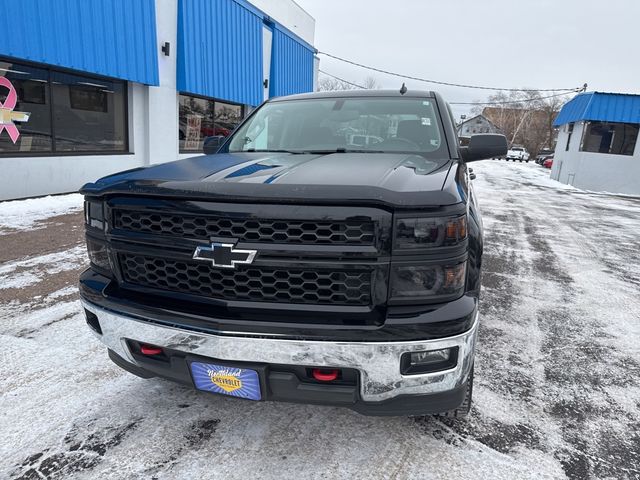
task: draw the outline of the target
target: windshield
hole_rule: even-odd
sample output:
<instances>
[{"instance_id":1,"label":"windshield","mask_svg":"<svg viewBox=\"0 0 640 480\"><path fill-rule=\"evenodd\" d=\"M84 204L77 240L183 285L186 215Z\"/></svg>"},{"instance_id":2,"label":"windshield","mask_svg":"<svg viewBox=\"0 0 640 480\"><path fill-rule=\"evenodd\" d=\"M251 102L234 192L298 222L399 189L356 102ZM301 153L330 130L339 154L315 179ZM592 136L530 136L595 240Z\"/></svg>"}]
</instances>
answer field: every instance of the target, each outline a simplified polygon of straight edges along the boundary
<instances>
[{"instance_id":1,"label":"windshield","mask_svg":"<svg viewBox=\"0 0 640 480\"><path fill-rule=\"evenodd\" d=\"M438 156L448 158L448 154L433 100L426 98L397 98L363 97L359 98L326 98L282 101L265 104L244 124L236 131L228 147L229 152L252 151L285 151L294 153L347 152L373 152L396 153L400 152L417 153L434 158Z\"/></svg>"}]
</instances>

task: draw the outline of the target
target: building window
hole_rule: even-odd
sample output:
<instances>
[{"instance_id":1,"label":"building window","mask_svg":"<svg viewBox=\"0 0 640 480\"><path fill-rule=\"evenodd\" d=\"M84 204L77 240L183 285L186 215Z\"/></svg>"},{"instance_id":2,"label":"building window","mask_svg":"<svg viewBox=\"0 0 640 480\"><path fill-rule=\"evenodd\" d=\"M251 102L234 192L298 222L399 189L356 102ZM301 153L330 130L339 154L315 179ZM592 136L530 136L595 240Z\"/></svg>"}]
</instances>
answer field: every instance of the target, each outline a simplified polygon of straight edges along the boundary
<instances>
[{"instance_id":1,"label":"building window","mask_svg":"<svg viewBox=\"0 0 640 480\"><path fill-rule=\"evenodd\" d=\"M127 150L126 112L124 82L108 81L51 71L51 86L53 102L53 119L56 150L62 152L100 152L105 151L119 152Z\"/></svg>"},{"instance_id":2,"label":"building window","mask_svg":"<svg viewBox=\"0 0 640 480\"><path fill-rule=\"evenodd\" d=\"M179 94L179 147L181 153L197 152L202 153L205 138L211 136L229 136L243 118L243 106L216 100L188 95Z\"/></svg>"},{"instance_id":3,"label":"building window","mask_svg":"<svg viewBox=\"0 0 640 480\"><path fill-rule=\"evenodd\" d=\"M6 106L1 120L5 125L5 131L0 132L0 156L12 156L24 154L49 156L59 154L77 153L81 154L119 152L128 152L128 139L126 82L63 72L56 70L0 60L0 77L5 77L4 87L0 85L0 103ZM6 130L7 99L13 112L24 112L29 114L28 120L12 122L19 133L15 143ZM16 100L14 106L11 97Z\"/></svg>"},{"instance_id":4,"label":"building window","mask_svg":"<svg viewBox=\"0 0 640 480\"><path fill-rule=\"evenodd\" d=\"M612 123L593 121L591 122L586 122L580 151L588 152L603 153L625 155L633 155L638 136L640 125L628 123Z\"/></svg>"},{"instance_id":5,"label":"building window","mask_svg":"<svg viewBox=\"0 0 640 480\"><path fill-rule=\"evenodd\" d=\"M566 145L565 150L565 151L569 151L571 138L574 128L574 123L569 123L567 127L567 132L568 132Z\"/></svg>"}]
</instances>

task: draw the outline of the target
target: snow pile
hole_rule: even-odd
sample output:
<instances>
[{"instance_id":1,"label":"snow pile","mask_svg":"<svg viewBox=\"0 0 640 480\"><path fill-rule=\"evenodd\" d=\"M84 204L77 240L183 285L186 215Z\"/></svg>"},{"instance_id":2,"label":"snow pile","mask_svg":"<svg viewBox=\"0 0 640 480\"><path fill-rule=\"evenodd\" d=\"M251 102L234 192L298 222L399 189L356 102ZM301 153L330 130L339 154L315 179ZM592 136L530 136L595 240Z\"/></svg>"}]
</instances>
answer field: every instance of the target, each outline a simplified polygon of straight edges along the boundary
<instances>
[{"instance_id":1,"label":"snow pile","mask_svg":"<svg viewBox=\"0 0 640 480\"><path fill-rule=\"evenodd\" d=\"M83 208L83 196L79 194L68 194L70 195L50 196L39 198L12 201L0 202L0 231L9 229L12 230L30 230L44 227L44 220L50 217L71 213L79 211Z\"/></svg>"}]
</instances>

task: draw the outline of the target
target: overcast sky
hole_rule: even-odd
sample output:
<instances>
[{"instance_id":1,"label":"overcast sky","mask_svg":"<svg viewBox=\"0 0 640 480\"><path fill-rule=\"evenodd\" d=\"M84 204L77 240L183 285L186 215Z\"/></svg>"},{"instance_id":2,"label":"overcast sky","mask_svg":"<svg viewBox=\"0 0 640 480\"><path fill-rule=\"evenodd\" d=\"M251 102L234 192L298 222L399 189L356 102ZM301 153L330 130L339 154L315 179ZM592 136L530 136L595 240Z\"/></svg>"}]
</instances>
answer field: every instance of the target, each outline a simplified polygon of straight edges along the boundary
<instances>
[{"instance_id":1,"label":"overcast sky","mask_svg":"<svg viewBox=\"0 0 640 480\"><path fill-rule=\"evenodd\" d=\"M354 61L405 74L450 82L506 87L549 88L569 88L588 83L588 90L640 93L640 37L639 33L640 0L321 0L295 0L316 19L316 48ZM399 88L403 80L341 63L321 55L321 69L356 83L371 75L385 88ZM408 88L439 90L449 102L484 100L489 92L439 86L406 80ZM458 116L470 107L456 106L454 111Z\"/></svg>"}]
</instances>

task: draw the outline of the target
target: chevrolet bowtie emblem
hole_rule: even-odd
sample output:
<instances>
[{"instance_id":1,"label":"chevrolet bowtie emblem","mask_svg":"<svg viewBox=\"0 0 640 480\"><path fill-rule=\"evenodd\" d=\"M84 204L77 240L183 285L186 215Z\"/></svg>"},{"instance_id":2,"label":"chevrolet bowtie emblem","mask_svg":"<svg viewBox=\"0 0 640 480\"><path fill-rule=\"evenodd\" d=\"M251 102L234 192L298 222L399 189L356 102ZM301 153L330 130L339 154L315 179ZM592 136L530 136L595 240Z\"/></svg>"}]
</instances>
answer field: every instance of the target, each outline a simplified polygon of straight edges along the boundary
<instances>
[{"instance_id":1,"label":"chevrolet bowtie emblem","mask_svg":"<svg viewBox=\"0 0 640 480\"><path fill-rule=\"evenodd\" d=\"M234 268L239 264L251 264L258 252L254 250L247 250L235 249L235 243L214 243L209 246L198 246L193 255L193 259L211 262L214 267L223 268Z\"/></svg>"}]
</instances>

